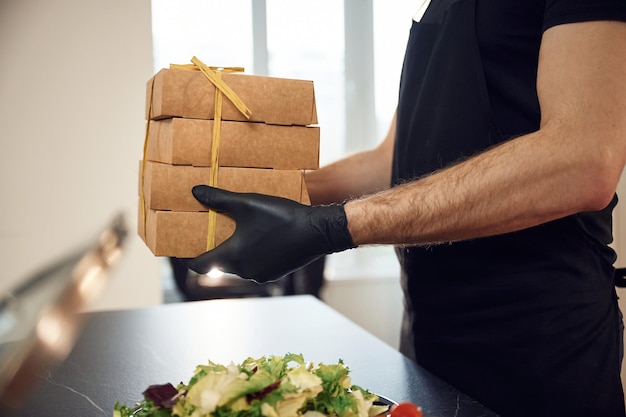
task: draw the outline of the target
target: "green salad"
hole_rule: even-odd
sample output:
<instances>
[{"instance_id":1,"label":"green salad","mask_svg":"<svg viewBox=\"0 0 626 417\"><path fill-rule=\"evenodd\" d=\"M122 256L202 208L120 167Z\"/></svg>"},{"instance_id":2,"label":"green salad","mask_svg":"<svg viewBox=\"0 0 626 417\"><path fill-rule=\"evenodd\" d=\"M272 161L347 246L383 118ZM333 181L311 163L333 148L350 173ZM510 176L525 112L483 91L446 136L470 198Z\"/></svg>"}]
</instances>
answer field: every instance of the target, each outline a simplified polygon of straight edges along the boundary
<instances>
[{"instance_id":1,"label":"green salad","mask_svg":"<svg viewBox=\"0 0 626 417\"><path fill-rule=\"evenodd\" d=\"M240 364L221 365L212 362L197 367L193 376L187 384L180 383L176 388L172 384L152 385L143 392L144 398L133 407L116 402L113 413L114 417L298 417L370 417L386 412L389 406L376 404L378 396L362 388L352 384L348 368L341 359L337 364L307 364L301 354L288 354L284 356L271 356L247 359Z\"/></svg>"}]
</instances>

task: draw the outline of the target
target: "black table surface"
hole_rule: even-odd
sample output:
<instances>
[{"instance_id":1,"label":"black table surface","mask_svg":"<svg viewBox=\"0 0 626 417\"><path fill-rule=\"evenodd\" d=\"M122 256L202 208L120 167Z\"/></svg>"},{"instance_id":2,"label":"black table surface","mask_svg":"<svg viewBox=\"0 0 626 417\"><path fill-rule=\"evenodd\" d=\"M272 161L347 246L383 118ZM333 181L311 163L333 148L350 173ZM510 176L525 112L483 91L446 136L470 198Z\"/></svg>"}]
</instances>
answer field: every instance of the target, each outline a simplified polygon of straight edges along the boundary
<instances>
[{"instance_id":1,"label":"black table surface","mask_svg":"<svg viewBox=\"0 0 626 417\"><path fill-rule=\"evenodd\" d=\"M152 384L187 382L197 365L211 361L219 363L241 362L248 357L300 353L310 362L336 363L341 358L349 368L353 383L397 402L408 400L423 407L425 416L458 417L497 416L482 405L417 365L392 348L314 297L308 296L281 297L202 301L163 305L141 309L88 313L86 325L73 351L62 365L44 374L24 407L8 416L65 417L111 416L115 401L132 405L139 400L144 389Z\"/></svg>"}]
</instances>

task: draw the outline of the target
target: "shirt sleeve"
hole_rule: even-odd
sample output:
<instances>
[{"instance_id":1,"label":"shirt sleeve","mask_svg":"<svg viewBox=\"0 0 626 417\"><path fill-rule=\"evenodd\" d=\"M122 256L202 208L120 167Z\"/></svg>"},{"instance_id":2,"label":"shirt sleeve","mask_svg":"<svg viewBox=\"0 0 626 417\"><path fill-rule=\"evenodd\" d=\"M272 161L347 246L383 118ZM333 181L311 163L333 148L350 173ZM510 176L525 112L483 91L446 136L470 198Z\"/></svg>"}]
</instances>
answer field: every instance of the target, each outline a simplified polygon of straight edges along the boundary
<instances>
[{"instance_id":1,"label":"shirt sleeve","mask_svg":"<svg viewBox=\"0 0 626 417\"><path fill-rule=\"evenodd\" d=\"M544 31L551 27L562 24L588 21L607 20L613 20L626 21L626 0L546 0L543 28Z\"/></svg>"}]
</instances>

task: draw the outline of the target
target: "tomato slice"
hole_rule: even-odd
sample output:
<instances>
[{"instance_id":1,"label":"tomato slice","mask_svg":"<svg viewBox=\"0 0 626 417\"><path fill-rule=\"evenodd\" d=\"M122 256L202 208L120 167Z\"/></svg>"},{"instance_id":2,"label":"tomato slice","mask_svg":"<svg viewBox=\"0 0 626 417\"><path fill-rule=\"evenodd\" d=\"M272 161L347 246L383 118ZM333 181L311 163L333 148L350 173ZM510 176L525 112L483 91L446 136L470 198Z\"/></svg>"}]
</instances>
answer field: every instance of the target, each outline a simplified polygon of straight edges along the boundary
<instances>
[{"instance_id":1,"label":"tomato slice","mask_svg":"<svg viewBox=\"0 0 626 417\"><path fill-rule=\"evenodd\" d=\"M421 407L409 402L401 402L397 405L392 407L390 413L390 417L424 417L422 412Z\"/></svg>"}]
</instances>

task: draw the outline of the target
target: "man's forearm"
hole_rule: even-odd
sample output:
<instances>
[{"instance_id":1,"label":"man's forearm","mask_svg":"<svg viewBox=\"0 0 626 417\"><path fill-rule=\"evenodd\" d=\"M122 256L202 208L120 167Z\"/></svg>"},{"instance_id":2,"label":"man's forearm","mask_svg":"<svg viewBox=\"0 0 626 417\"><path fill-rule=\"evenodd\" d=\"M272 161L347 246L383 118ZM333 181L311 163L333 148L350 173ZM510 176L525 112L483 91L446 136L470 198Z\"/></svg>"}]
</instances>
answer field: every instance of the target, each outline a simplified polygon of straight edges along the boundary
<instances>
[{"instance_id":1,"label":"man's forearm","mask_svg":"<svg viewBox=\"0 0 626 417\"><path fill-rule=\"evenodd\" d=\"M391 171L391 163L386 164L377 156L376 151L365 151L351 156L345 159L327 166L319 170L307 172L305 178L312 205L339 203L388 188L390 183Z\"/></svg>"},{"instance_id":2,"label":"man's forearm","mask_svg":"<svg viewBox=\"0 0 626 417\"><path fill-rule=\"evenodd\" d=\"M352 155L315 171L306 172L306 182L312 205L339 203L388 188L391 180L391 172L392 158L395 135L396 118L394 114L386 136L382 143L374 149Z\"/></svg>"},{"instance_id":3,"label":"man's forearm","mask_svg":"<svg viewBox=\"0 0 626 417\"><path fill-rule=\"evenodd\" d=\"M345 206L349 229L355 244L430 244L474 238L516 231L578 212L600 208L590 194L593 182L583 163L572 163L573 159L584 161L584 155L571 155L566 152L567 144L561 143L548 132L538 132L511 141L475 157L416 181L408 183L380 193L349 202Z\"/></svg>"}]
</instances>

